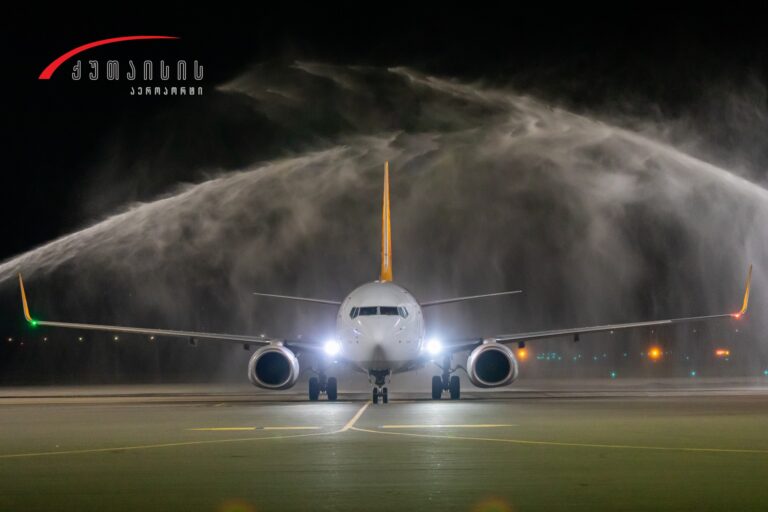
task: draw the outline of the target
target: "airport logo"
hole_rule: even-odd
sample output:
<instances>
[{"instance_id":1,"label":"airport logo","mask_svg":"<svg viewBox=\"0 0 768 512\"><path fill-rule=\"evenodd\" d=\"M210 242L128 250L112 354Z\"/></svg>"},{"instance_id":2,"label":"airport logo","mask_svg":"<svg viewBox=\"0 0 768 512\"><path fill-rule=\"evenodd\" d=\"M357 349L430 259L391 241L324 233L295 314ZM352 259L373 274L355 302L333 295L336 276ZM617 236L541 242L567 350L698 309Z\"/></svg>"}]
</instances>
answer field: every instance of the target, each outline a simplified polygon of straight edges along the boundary
<instances>
[{"instance_id":1,"label":"airport logo","mask_svg":"<svg viewBox=\"0 0 768 512\"><path fill-rule=\"evenodd\" d=\"M146 40L179 40L177 36L151 35L137 35L103 39L79 46L63 54L46 66L38 77L39 80L50 80L55 72L67 61L71 64L70 76L72 81L87 80L93 82L104 80L110 82L128 81L128 95L133 96L203 96L204 88L201 83L204 77L204 67L198 60L178 59L174 60L130 59L111 59L103 60L79 58L73 61L71 59L93 48L122 42Z\"/></svg>"}]
</instances>

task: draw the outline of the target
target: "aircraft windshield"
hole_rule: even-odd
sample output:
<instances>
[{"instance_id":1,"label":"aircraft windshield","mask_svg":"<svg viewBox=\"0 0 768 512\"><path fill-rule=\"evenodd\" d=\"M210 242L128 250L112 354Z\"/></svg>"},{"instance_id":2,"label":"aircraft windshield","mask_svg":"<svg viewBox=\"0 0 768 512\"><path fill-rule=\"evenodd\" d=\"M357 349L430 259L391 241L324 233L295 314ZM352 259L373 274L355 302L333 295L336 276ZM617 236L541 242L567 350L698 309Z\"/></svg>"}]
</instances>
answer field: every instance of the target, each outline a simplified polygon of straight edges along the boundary
<instances>
[{"instance_id":1,"label":"aircraft windshield","mask_svg":"<svg viewBox=\"0 0 768 512\"><path fill-rule=\"evenodd\" d=\"M350 317L355 318L359 316L373 316L377 315L392 316L400 316L403 318L407 318L408 312L405 307L389 306L368 306L366 307L353 307L350 311Z\"/></svg>"}]
</instances>

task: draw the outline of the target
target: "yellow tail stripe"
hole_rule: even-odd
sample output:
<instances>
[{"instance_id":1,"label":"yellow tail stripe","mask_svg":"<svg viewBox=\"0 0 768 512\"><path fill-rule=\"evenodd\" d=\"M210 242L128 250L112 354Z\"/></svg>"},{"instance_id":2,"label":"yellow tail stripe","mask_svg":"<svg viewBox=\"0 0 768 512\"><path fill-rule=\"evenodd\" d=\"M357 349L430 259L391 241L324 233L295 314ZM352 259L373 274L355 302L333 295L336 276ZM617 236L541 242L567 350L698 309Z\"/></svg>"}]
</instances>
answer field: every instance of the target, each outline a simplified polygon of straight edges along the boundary
<instances>
[{"instance_id":1,"label":"yellow tail stripe","mask_svg":"<svg viewBox=\"0 0 768 512\"><path fill-rule=\"evenodd\" d=\"M389 167L388 162L385 162L384 185L382 212L382 236L380 281L393 281L392 262L391 224L390 215L389 173Z\"/></svg>"}]
</instances>

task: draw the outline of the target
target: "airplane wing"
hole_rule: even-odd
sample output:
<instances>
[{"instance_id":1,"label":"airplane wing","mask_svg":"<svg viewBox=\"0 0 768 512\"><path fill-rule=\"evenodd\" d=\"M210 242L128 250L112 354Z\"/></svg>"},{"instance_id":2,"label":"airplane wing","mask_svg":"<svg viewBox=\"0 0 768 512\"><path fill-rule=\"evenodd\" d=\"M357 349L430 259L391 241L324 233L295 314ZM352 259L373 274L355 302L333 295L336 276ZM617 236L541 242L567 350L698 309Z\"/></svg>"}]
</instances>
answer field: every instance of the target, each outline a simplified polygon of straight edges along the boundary
<instances>
[{"instance_id":1,"label":"airplane wing","mask_svg":"<svg viewBox=\"0 0 768 512\"><path fill-rule=\"evenodd\" d=\"M457 302L478 299L522 293L522 290L515 290L513 291L507 291L485 294L444 299L425 302L419 304L421 308Z\"/></svg>"},{"instance_id":2,"label":"airplane wing","mask_svg":"<svg viewBox=\"0 0 768 512\"><path fill-rule=\"evenodd\" d=\"M217 340L231 342L265 345L279 340L258 336L235 334L201 332L132 327L94 324L51 321L46 321L33 318L30 313L23 281L21 274L19 274L19 280L24 316L31 327L43 326L100 331L131 334L140 334L154 336L162 336L195 339Z\"/></svg>"},{"instance_id":3,"label":"airplane wing","mask_svg":"<svg viewBox=\"0 0 768 512\"><path fill-rule=\"evenodd\" d=\"M265 297L283 299L288 300L308 302L339 306L343 303L339 301L322 299L292 296L274 294L255 292L251 293L256 296L260 296Z\"/></svg>"},{"instance_id":4,"label":"airplane wing","mask_svg":"<svg viewBox=\"0 0 768 512\"><path fill-rule=\"evenodd\" d=\"M710 315L625 323L570 328L496 335L483 338L471 338L455 340L448 343L443 349L448 352L459 352L473 348L484 340L490 340L502 343L522 343L535 340L568 336L573 336L576 340L582 334L614 331L637 328L669 325L727 318L741 319L747 311L751 284L752 266L750 265L746 282L745 291L741 309L734 313L725 313Z\"/></svg>"}]
</instances>

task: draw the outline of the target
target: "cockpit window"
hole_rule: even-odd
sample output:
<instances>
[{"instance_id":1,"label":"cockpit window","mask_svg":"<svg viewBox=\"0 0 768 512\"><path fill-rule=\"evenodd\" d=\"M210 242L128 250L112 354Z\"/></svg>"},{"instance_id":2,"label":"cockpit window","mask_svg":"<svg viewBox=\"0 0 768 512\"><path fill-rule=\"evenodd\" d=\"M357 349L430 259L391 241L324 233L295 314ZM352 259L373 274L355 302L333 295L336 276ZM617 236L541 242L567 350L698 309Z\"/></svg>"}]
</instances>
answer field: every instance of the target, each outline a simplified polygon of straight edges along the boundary
<instances>
[{"instance_id":1,"label":"cockpit window","mask_svg":"<svg viewBox=\"0 0 768 512\"><path fill-rule=\"evenodd\" d=\"M399 316L403 318L408 318L408 312L406 308L401 306L397 307L393 306L369 306L367 307L353 307L350 311L350 317L354 319L360 316L373 316L377 315L394 316Z\"/></svg>"},{"instance_id":2,"label":"cockpit window","mask_svg":"<svg viewBox=\"0 0 768 512\"><path fill-rule=\"evenodd\" d=\"M372 307L360 307L359 310L359 315L362 316L370 316L377 315L378 313L378 307L374 306L370 306Z\"/></svg>"}]
</instances>

